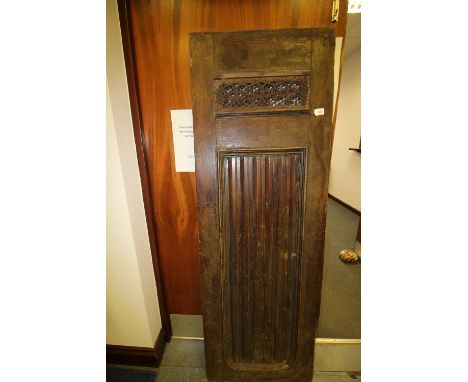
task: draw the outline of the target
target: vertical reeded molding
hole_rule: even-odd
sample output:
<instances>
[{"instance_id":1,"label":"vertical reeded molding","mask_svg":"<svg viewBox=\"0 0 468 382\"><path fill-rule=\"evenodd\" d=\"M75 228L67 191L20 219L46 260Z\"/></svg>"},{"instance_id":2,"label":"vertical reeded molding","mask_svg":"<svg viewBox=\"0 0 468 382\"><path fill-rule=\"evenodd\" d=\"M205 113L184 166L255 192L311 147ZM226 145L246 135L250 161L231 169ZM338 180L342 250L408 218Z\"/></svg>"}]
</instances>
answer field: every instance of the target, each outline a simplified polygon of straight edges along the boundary
<instances>
[{"instance_id":1,"label":"vertical reeded molding","mask_svg":"<svg viewBox=\"0 0 468 382\"><path fill-rule=\"evenodd\" d=\"M220 240L222 255L222 307L224 312L225 356L234 367L242 368L257 367L286 367L295 360L296 352L301 265L303 214L305 183L306 148L274 149L218 151L219 208L220 212Z\"/></svg>"}]
</instances>

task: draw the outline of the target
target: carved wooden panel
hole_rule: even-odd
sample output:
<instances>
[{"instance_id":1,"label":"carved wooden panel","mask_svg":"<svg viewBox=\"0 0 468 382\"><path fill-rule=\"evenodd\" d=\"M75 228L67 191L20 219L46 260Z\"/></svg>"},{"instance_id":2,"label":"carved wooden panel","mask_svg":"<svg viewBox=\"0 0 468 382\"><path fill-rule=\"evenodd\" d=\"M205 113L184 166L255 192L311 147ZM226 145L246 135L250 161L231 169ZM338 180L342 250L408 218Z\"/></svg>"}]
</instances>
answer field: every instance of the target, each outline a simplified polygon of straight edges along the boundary
<instances>
[{"instance_id":1,"label":"carved wooden panel","mask_svg":"<svg viewBox=\"0 0 468 382\"><path fill-rule=\"evenodd\" d=\"M192 84L198 213L199 221L204 335L207 376L211 381L233 381L308 382L312 381L314 342L319 316L331 133L333 84L334 32L326 29L295 29L275 31L246 31L223 33L196 33L191 35ZM316 115L309 110L322 108L325 113Z\"/></svg>"},{"instance_id":2,"label":"carved wooden panel","mask_svg":"<svg viewBox=\"0 0 468 382\"><path fill-rule=\"evenodd\" d=\"M216 104L216 114L219 116L224 115L252 113L287 112L296 112L307 111L309 108L309 76L305 75L299 76L277 76L233 78L221 79L216 81L216 96L215 100Z\"/></svg>"},{"instance_id":3,"label":"carved wooden panel","mask_svg":"<svg viewBox=\"0 0 468 382\"><path fill-rule=\"evenodd\" d=\"M218 156L220 207L220 229L223 270L223 311L225 334L225 353L228 361L236 368L267 367L285 367L295 359L298 316L300 267L301 263L305 164L305 149L219 151Z\"/></svg>"}]
</instances>

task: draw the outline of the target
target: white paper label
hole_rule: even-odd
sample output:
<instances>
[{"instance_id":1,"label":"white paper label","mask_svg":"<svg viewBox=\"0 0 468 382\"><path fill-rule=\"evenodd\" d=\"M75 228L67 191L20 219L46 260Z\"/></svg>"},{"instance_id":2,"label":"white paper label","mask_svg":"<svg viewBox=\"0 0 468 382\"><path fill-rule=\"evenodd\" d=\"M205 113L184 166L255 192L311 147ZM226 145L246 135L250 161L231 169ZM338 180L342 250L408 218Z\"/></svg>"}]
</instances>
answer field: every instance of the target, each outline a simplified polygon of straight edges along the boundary
<instances>
[{"instance_id":1,"label":"white paper label","mask_svg":"<svg viewBox=\"0 0 468 382\"><path fill-rule=\"evenodd\" d=\"M314 115L317 116L324 115L324 108L316 108L318 109L314 109Z\"/></svg>"},{"instance_id":2,"label":"white paper label","mask_svg":"<svg viewBox=\"0 0 468 382\"><path fill-rule=\"evenodd\" d=\"M195 172L194 141L193 126L192 109L184 109L182 110L171 110L171 118L175 161L176 172Z\"/></svg>"}]
</instances>

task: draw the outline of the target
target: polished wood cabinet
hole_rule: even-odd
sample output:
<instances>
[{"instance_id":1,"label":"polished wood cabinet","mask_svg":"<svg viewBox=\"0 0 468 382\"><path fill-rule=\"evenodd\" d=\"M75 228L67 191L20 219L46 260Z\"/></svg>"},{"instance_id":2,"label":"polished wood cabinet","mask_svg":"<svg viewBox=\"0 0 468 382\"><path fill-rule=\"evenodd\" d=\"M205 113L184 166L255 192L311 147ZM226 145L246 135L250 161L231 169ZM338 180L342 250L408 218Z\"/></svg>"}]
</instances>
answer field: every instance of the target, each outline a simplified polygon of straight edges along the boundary
<instances>
[{"instance_id":1,"label":"polished wood cabinet","mask_svg":"<svg viewBox=\"0 0 468 382\"><path fill-rule=\"evenodd\" d=\"M319 318L329 165L330 161L333 97L333 76L335 33L333 29L289 29L216 33L191 33L190 40L196 167L196 185L201 263L202 304L206 353L207 374L210 380L229 381L310 381L312 377L314 340Z\"/></svg>"}]
</instances>

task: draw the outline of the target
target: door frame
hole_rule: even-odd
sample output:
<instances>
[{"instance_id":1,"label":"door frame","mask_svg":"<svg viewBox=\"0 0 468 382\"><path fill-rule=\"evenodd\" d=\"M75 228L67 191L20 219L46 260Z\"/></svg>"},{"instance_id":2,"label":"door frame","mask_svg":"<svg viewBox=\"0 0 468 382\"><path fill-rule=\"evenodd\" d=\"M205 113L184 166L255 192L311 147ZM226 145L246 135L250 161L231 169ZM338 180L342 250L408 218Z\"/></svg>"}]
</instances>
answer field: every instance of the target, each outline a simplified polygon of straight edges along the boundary
<instances>
[{"instance_id":1,"label":"door frame","mask_svg":"<svg viewBox=\"0 0 468 382\"><path fill-rule=\"evenodd\" d=\"M141 104L140 100L138 79L136 71L132 24L129 4L130 0L117 0L120 26L125 66L129 95L134 136L140 177L142 188L144 206L154 273L155 277L163 334L164 341L169 342L172 336L172 327L170 317L164 295L164 290L161 278L160 265L156 227L153 211L154 205L150 185L150 175L148 163L148 156L146 148Z\"/></svg>"}]
</instances>

